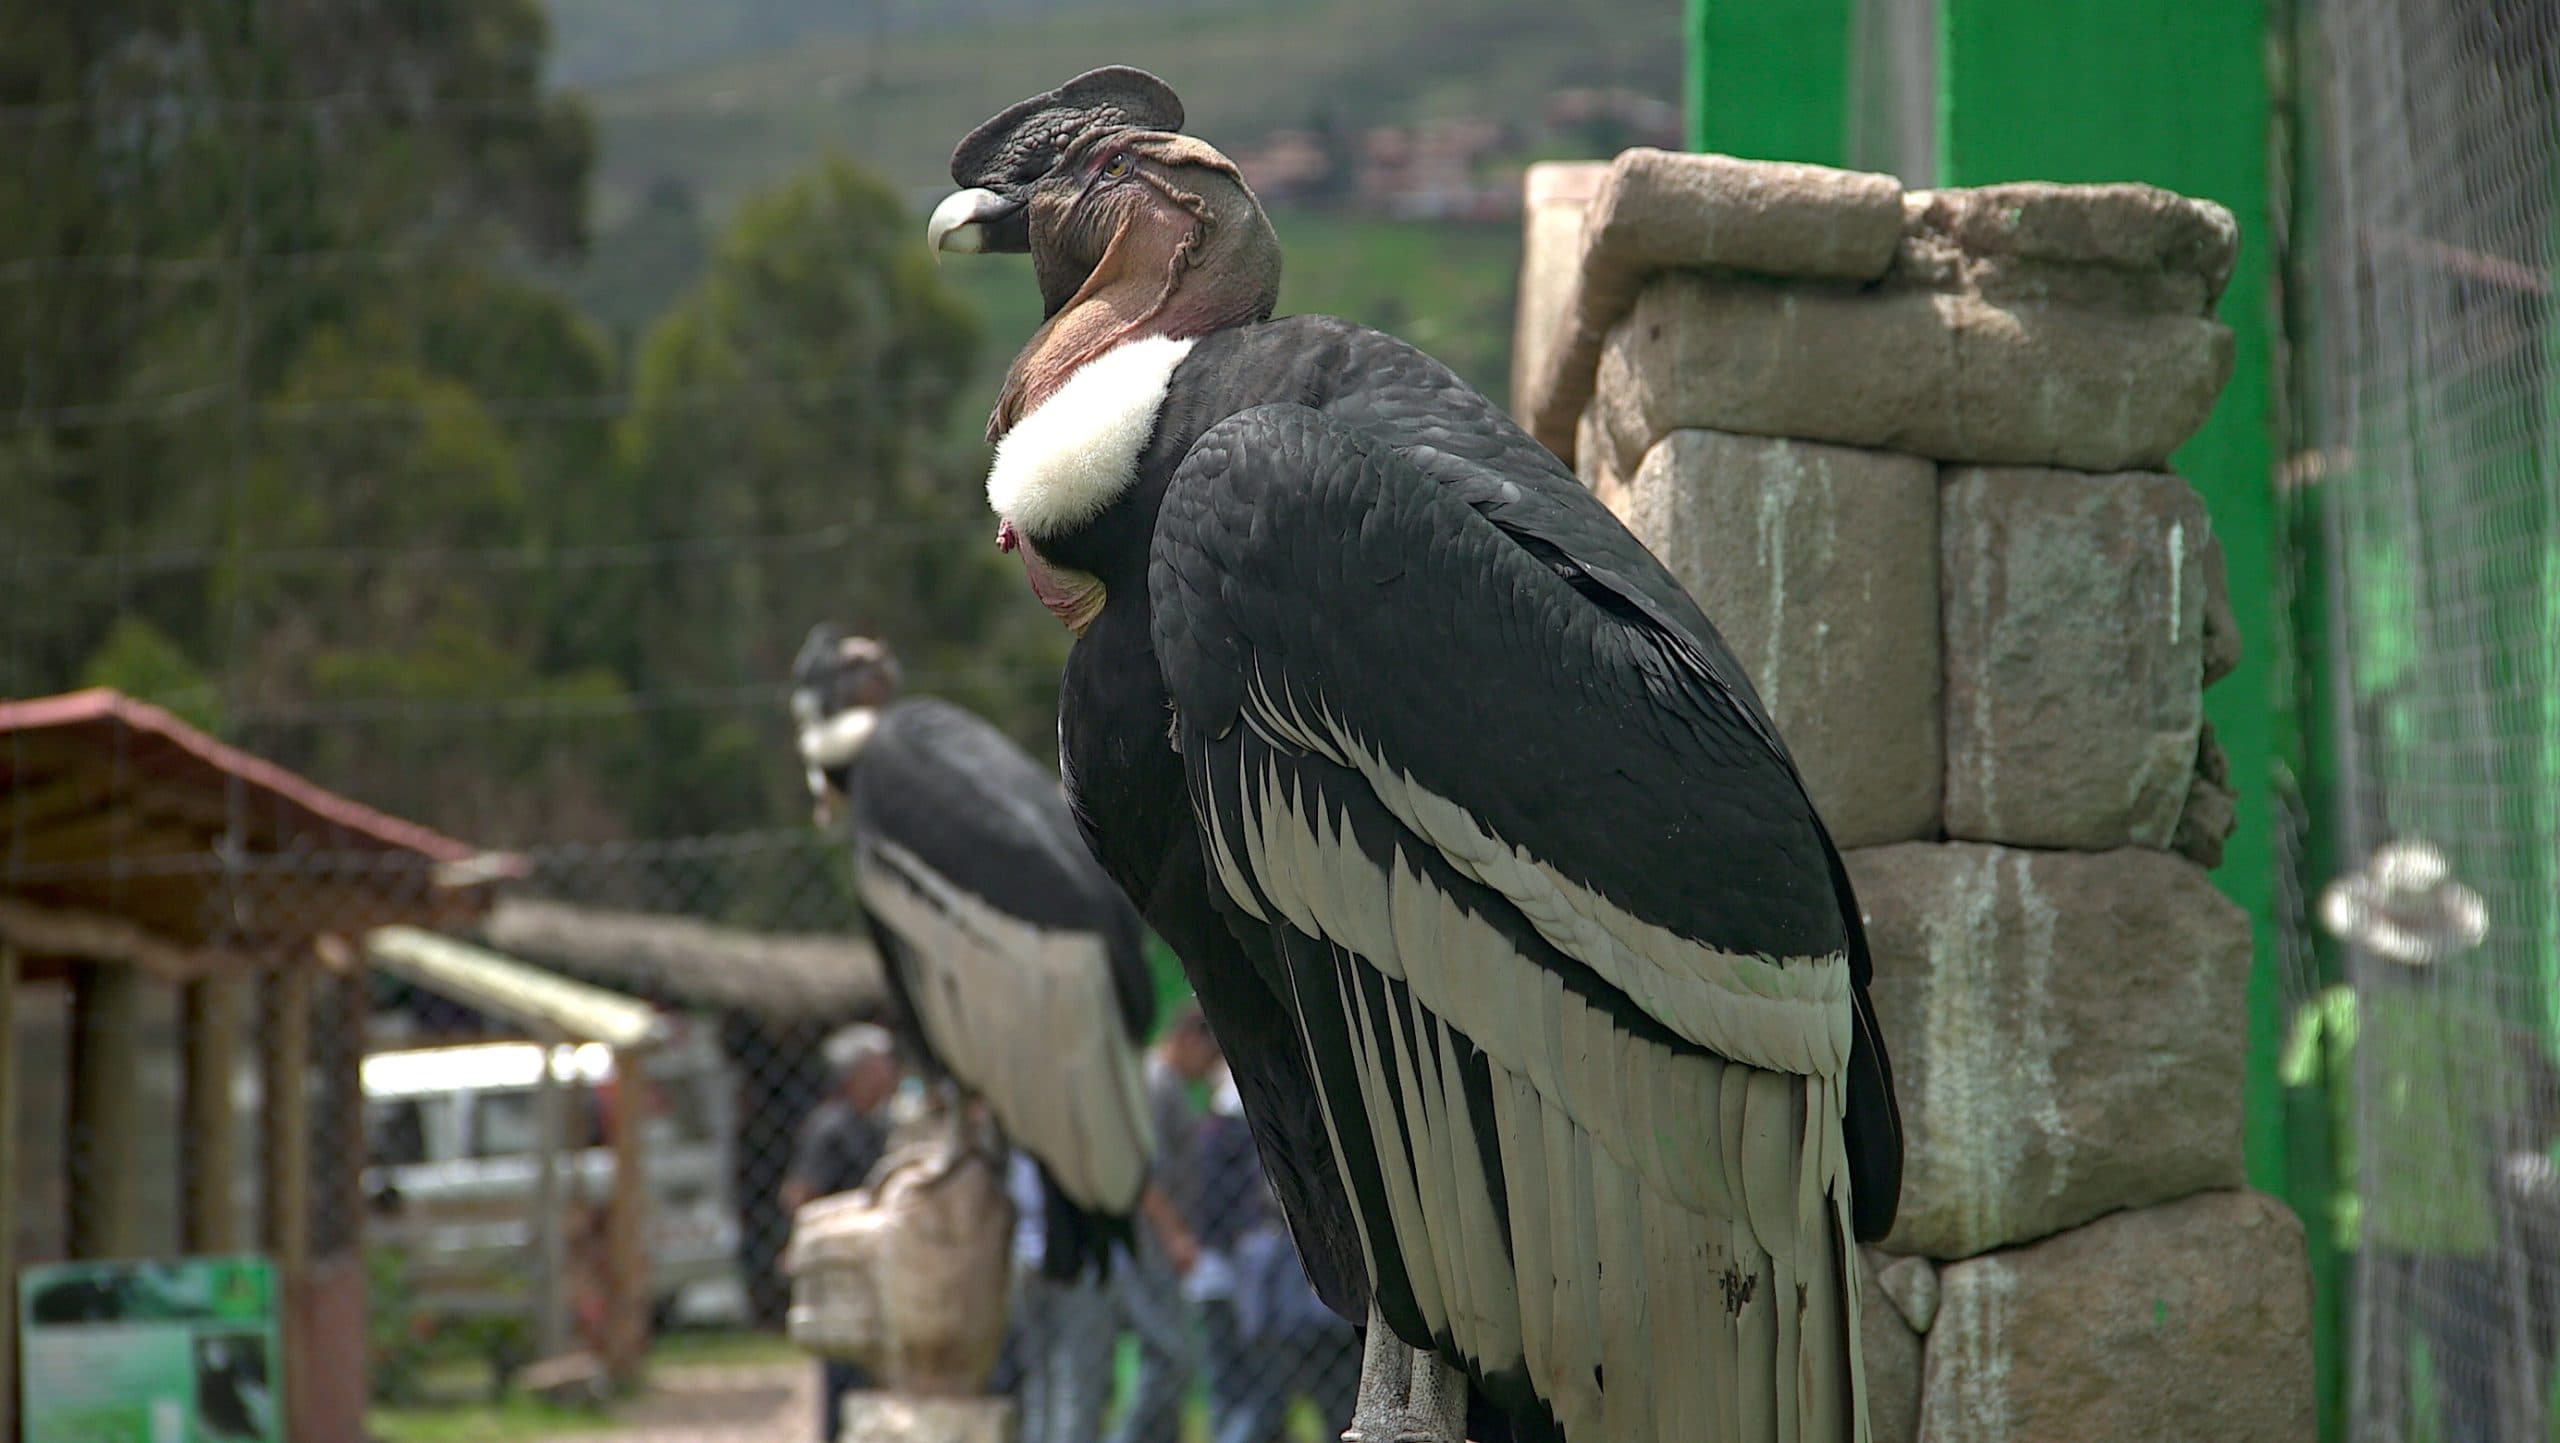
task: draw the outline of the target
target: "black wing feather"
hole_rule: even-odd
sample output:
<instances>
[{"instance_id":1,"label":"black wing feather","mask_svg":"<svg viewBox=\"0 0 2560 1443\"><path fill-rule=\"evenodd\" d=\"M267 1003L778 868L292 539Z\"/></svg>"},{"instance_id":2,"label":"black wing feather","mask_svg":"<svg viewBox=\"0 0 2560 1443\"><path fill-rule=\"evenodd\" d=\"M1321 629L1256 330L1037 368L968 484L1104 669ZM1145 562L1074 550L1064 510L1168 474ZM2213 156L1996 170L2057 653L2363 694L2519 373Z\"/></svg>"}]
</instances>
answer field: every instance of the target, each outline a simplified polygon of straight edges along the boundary
<instances>
[{"instance_id":1,"label":"black wing feather","mask_svg":"<svg viewBox=\"0 0 2560 1443\"><path fill-rule=\"evenodd\" d=\"M1855 994L1847 1130L1857 1234L1871 1239L1889 1230L1900 1190L1901 1138L1887 1060L1866 993L1872 965L1847 876L1793 766L1737 662L1676 580L1541 449L1496 415L1469 415L1469 428L1426 419L1434 395L1462 414L1491 408L1455 378L1427 385L1436 364L1390 341L1416 380L1318 410L1290 403L1248 408L1211 427L1192 444L1160 511L1151 580L1159 657L1188 726L1220 731L1238 724L1250 651L1275 644L1305 668L1288 680L1314 696L1360 685L1368 724L1401 739L1392 759L1434 794L1465 797L1486 826L1639 918L1731 951L1776 958L1846 951ZM1420 614L1399 607L1329 608L1326 634L1309 634L1313 610L1274 600L1384 589L1415 566L1486 579L1474 613ZM1560 635L1561 643L1455 649L1446 643L1469 625ZM1436 440L1477 426L1501 434L1469 453ZM1381 484L1386 470L1423 470L1438 487ZM1450 609L1464 588L1420 595ZM1419 437L1420 457L1395 445L1398 436ZM1418 554L1399 538L1429 536ZM1259 527L1267 544L1241 545Z\"/></svg>"}]
</instances>

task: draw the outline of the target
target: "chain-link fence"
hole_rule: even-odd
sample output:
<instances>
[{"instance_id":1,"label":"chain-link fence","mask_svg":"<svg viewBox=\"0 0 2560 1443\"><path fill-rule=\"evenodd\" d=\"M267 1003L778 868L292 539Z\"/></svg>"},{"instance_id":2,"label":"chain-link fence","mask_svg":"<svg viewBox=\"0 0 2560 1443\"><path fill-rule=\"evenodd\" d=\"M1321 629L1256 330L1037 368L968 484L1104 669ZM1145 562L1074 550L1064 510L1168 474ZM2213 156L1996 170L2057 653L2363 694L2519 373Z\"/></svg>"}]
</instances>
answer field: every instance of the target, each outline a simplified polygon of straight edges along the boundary
<instances>
[{"instance_id":1,"label":"chain-link fence","mask_svg":"<svg viewBox=\"0 0 2560 1443\"><path fill-rule=\"evenodd\" d=\"M808 1134L842 1092L827 1042L885 1007L840 845L813 826L783 698L792 648L821 619L893 639L915 690L960 700L1045 756L1064 638L987 544L981 416L1039 308L1026 263L933 267L920 237L952 141L1000 105L1110 59L1176 76L1198 129L1244 161L1290 248L1286 309L1343 313L1403 332L1490 388L1506 373L1522 165L1678 140L1673 19L1650 2L1337 5L1289 14L1210 0L997 0L977 5L475 0L423 7L104 3L0 12L0 546L0 809L0 954L10 966L0 1161L18 1266L248 1252L270 1256L298 1436L411 1436L492 1389L575 1395L582 1368L647 1386L606 1413L543 1415L561 1431L667 1438L810 1437L819 1422L817 1367L782 1340L789 1199L848 1181L804 1176ZM1299 1280L1213 1060L1157 1058L1173 1205L1106 1293L1021 1302L1002 1377L1066 1376L1126 1440L1330 1438L1347 1417L1357 1345ZM127 1315L135 1276L63 1273L66 1325ZM29 1393L78 1383L25 1336ZM645 1044L618 1031L634 1003L655 1021Z\"/></svg>"},{"instance_id":2,"label":"chain-link fence","mask_svg":"<svg viewBox=\"0 0 2560 1443\"><path fill-rule=\"evenodd\" d=\"M2553 1163L2560 1108L2552 1059L2560 926L2560 787L2560 553L2552 482L2560 473L2560 385L2552 300L2560 221L2560 14L2541 4L2414 5L2395 0L2322 0L2302 7L2291 37L2302 87L2289 118L2299 130L2289 333L2299 448L2288 472L2305 526L2306 691L2315 725L2312 830L2302 835L2312 878L2295 936L2322 940L2326 972L2302 951L2285 1070L2297 1083L2326 1078L2338 1108L2339 1188L2330 1223L2355 1257L2349 1411L2356 1438L2465 1440L2548 1438L2555 1308L2560 1299L2560 1204Z\"/></svg>"}]
</instances>

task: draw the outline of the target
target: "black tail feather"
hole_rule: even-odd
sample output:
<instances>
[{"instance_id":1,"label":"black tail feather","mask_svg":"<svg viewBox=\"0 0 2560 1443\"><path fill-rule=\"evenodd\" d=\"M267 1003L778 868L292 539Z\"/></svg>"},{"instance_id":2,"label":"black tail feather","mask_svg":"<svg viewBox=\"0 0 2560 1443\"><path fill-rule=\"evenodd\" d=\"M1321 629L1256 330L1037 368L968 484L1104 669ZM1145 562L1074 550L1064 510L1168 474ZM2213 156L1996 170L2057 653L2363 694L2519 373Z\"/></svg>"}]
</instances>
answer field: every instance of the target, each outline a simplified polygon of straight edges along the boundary
<instances>
[{"instance_id":1,"label":"black tail feather","mask_svg":"<svg viewBox=\"0 0 2560 1443\"><path fill-rule=\"evenodd\" d=\"M1126 1250L1134 1244L1132 1218L1090 1211L1066 1197L1044 1165L1039 1169L1042 1190L1044 1235L1041 1272L1054 1281L1070 1282L1089 1276L1098 1281L1108 1278L1116 1250Z\"/></svg>"}]
</instances>

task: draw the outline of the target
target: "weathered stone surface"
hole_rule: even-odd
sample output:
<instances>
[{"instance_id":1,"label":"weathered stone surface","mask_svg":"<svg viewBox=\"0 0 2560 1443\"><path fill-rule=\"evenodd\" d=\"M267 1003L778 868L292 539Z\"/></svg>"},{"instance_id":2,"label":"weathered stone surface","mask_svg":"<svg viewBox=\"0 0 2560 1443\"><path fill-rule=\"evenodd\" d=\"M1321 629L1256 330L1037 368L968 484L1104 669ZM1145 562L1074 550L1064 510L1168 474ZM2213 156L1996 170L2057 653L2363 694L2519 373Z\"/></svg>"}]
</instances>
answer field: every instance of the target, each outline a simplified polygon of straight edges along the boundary
<instances>
[{"instance_id":1,"label":"weathered stone surface","mask_svg":"<svg viewBox=\"0 0 2560 1443\"><path fill-rule=\"evenodd\" d=\"M1742 663L1804 775L1813 800L1840 846L1856 847L1936 835L1943 751L1941 743L1936 468L1917 458L1829 445L1693 430L1674 432L1649 452L1622 491L1617 513L1690 590Z\"/></svg>"},{"instance_id":2,"label":"weathered stone surface","mask_svg":"<svg viewBox=\"0 0 2560 1443\"><path fill-rule=\"evenodd\" d=\"M1577 429L1578 442L1575 457L1578 476L1595 497L1615 513L1624 516L1627 497L1627 479L1616 463L1614 452L1596 439L1600 436L1600 419L1597 406L1588 406Z\"/></svg>"},{"instance_id":3,"label":"weathered stone surface","mask_svg":"<svg viewBox=\"0 0 2560 1443\"><path fill-rule=\"evenodd\" d=\"M2197 309L2217 299L2232 273L2239 237L2237 221L2225 207L2142 184L2066 185L2044 182L2017 182L1970 189L1914 193L1910 204L1917 230L1945 236L1966 255L1988 261L2021 260L2049 265L2190 277L2202 284Z\"/></svg>"},{"instance_id":4,"label":"weathered stone surface","mask_svg":"<svg viewBox=\"0 0 2560 1443\"><path fill-rule=\"evenodd\" d=\"M2202 684L2209 688L2237 668L2244 650L2244 641L2229 596L2225 555L2219 536L2209 538L2201 558L2204 584L2202 659Z\"/></svg>"},{"instance_id":5,"label":"weathered stone surface","mask_svg":"<svg viewBox=\"0 0 2560 1443\"><path fill-rule=\"evenodd\" d=\"M1532 393L1548 374L1554 347L1570 316L1581 283L1583 222L1586 209L1609 168L1605 161L1543 162L1529 167L1523 181L1523 241L1510 382L1514 416L1529 416Z\"/></svg>"},{"instance_id":6,"label":"weathered stone surface","mask_svg":"<svg viewBox=\"0 0 2560 1443\"><path fill-rule=\"evenodd\" d=\"M1876 1254L1878 1284L1900 1313L1910 1329L1925 1334L1932 1325L1939 1302L1940 1294L1935 1265L1925 1257Z\"/></svg>"},{"instance_id":7,"label":"weathered stone surface","mask_svg":"<svg viewBox=\"0 0 2560 1443\"><path fill-rule=\"evenodd\" d=\"M2209 869L2219 867L2223 858L2225 844L2236 826L2236 797L2229 784L2229 760L2214 738L2209 723L2200 728L2195 772L2171 840L2171 849Z\"/></svg>"},{"instance_id":8,"label":"weathered stone surface","mask_svg":"<svg viewBox=\"0 0 2560 1443\"><path fill-rule=\"evenodd\" d=\"M2153 473L2094 475L2022 467L1950 471L1942 493L1946 737L1945 826L1949 837L2046 847L2168 846L2190 789L2201 719L2201 653L2204 610L2203 548L2211 533L2200 498L2178 477Z\"/></svg>"},{"instance_id":9,"label":"weathered stone surface","mask_svg":"<svg viewBox=\"0 0 2560 1443\"><path fill-rule=\"evenodd\" d=\"M936 1397L880 1392L858 1392L848 1395L842 1403L842 1437L846 1443L1011 1443L1015 1430L1014 1403L1002 1397Z\"/></svg>"},{"instance_id":10,"label":"weathered stone surface","mask_svg":"<svg viewBox=\"0 0 2560 1443\"><path fill-rule=\"evenodd\" d=\"M1905 222L1900 182L1890 175L1638 147L1618 155L1593 200L1584 231L1586 271L1613 270L1633 279L1648 271L1677 267L1742 271L1771 276L1867 281L1882 276L1892 260Z\"/></svg>"},{"instance_id":11,"label":"weathered stone surface","mask_svg":"<svg viewBox=\"0 0 2560 1443\"><path fill-rule=\"evenodd\" d=\"M2024 253L1995 235L1989 253L1968 249L1961 228L1972 217L1971 192L1908 192L1904 198L1906 228L1886 282L1887 287L1973 293L1998 304L2026 302L2132 313L2208 314L2221 280L2194 268L2161 264L2114 264L2087 258Z\"/></svg>"},{"instance_id":12,"label":"weathered stone surface","mask_svg":"<svg viewBox=\"0 0 2560 1443\"><path fill-rule=\"evenodd\" d=\"M1870 1250L1861 1249L1860 1337L1871 1435L1876 1443L1912 1443L1917 1435L1923 1368L1922 1340L1879 1285L1880 1266L1890 1261Z\"/></svg>"},{"instance_id":13,"label":"weathered stone surface","mask_svg":"<svg viewBox=\"0 0 2560 1443\"><path fill-rule=\"evenodd\" d=\"M1604 424L1622 470L1672 430L1699 428L1793 437L1907 452L1944 461L2054 465L2106 472L2158 465L2202 423L2231 368L2231 333L2211 318L2155 311L2132 313L2037 303L1996 304L1967 290L1883 289L1670 271L1652 278L1600 347L1595 380Z\"/></svg>"},{"instance_id":14,"label":"weathered stone surface","mask_svg":"<svg viewBox=\"0 0 2560 1443\"><path fill-rule=\"evenodd\" d=\"M1932 1443L2025 1443L2029 1440L2070 1440L2074 1443L2309 1443L2315 1433L2310 1326L2310 1284L2299 1223L2278 1204L2252 1192L2211 1192L2159 1207L2114 1215L2027 1248L1952 1264L1943 1271L1944 1302L1927 1342L1919 1437Z\"/></svg>"},{"instance_id":15,"label":"weathered stone surface","mask_svg":"<svg viewBox=\"0 0 2560 1443\"><path fill-rule=\"evenodd\" d=\"M1872 996L1895 1075L1904 1126L1906 1169L1898 1219L1885 1249L1955 1259L2066 1229L2115 1208L2143 1205L2241 1181L2242 1012L2251 941L2246 917L2193 864L2164 853L2129 848L2100 854L2026 851L1961 843L1911 843L1846 854L1875 960Z\"/></svg>"},{"instance_id":16,"label":"weathered stone surface","mask_svg":"<svg viewBox=\"0 0 2560 1443\"><path fill-rule=\"evenodd\" d=\"M1879 278L1893 261L1904 224L1900 185L1893 177L1807 165L1635 148L1617 156L1589 203L1581 239L1579 281L1539 371L1514 374L1514 411L1548 446L1562 451L1591 392L1594 358L1606 336L1649 276L1664 269L1687 268L1857 281Z\"/></svg>"}]
</instances>

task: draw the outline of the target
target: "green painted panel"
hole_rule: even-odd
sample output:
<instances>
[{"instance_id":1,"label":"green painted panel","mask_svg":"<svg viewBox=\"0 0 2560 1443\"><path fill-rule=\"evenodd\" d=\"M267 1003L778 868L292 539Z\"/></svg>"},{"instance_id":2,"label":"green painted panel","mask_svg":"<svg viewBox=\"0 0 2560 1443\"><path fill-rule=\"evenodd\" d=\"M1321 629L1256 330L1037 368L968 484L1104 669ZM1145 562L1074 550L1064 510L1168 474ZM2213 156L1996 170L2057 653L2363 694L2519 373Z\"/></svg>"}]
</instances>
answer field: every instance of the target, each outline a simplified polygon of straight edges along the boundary
<instances>
[{"instance_id":1,"label":"green painted panel","mask_svg":"<svg viewBox=\"0 0 2560 1443\"><path fill-rule=\"evenodd\" d=\"M1853 5L1847 0L1687 0L1687 118L1691 147L1747 157L1843 165L1848 152L1848 77Z\"/></svg>"}]
</instances>

